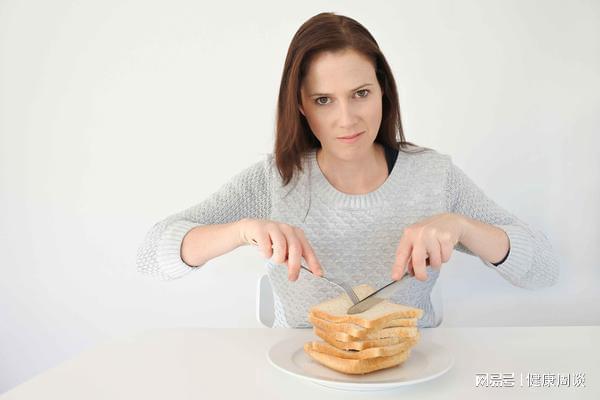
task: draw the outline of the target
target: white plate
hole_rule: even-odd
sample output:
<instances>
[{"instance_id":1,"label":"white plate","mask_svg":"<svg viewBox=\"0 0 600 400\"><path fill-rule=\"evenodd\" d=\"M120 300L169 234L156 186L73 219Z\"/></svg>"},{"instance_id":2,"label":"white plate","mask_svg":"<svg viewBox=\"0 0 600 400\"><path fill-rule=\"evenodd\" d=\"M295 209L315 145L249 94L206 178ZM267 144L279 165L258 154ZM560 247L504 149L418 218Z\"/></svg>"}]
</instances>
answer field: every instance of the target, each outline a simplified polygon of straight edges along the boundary
<instances>
[{"instance_id":1,"label":"white plate","mask_svg":"<svg viewBox=\"0 0 600 400\"><path fill-rule=\"evenodd\" d=\"M272 365L283 372L312 382L326 387L345 390L360 391L384 390L418 383L430 380L440 376L449 370L454 362L453 357L446 348L421 336L420 340L412 349L409 357L404 363L397 366L362 375L354 375L341 373L324 366L304 353L303 344L309 341L321 339L315 336L303 336L284 340L273 345L268 352L268 359Z\"/></svg>"}]
</instances>

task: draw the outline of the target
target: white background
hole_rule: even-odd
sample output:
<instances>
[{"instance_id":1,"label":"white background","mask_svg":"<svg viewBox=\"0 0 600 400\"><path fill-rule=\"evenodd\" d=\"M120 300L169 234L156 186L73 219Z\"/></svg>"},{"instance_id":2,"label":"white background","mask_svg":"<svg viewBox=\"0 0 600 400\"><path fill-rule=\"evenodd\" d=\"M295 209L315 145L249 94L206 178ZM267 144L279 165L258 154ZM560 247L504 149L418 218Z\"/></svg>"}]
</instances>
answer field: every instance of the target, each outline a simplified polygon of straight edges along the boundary
<instances>
[{"instance_id":1,"label":"white background","mask_svg":"<svg viewBox=\"0 0 600 400\"><path fill-rule=\"evenodd\" d=\"M600 119L600 1L516 1L260 2L202 4L197 1L3 1L0 9L0 393L109 337L157 327L189 326L258 327L255 315L256 282L266 270L255 249L243 248L215 260L182 279L164 283L139 274L135 268L135 253L150 226L171 214L202 201L235 174L272 151L276 98L286 51L293 34L306 19L322 11L333 11L357 19L374 35L393 70L398 85L402 118L407 140L447 153L497 203L547 234L560 261L561 277L558 286L536 291L515 288L476 258L456 253L442 271L445 326L598 325L600 163L598 156Z\"/></svg>"}]
</instances>

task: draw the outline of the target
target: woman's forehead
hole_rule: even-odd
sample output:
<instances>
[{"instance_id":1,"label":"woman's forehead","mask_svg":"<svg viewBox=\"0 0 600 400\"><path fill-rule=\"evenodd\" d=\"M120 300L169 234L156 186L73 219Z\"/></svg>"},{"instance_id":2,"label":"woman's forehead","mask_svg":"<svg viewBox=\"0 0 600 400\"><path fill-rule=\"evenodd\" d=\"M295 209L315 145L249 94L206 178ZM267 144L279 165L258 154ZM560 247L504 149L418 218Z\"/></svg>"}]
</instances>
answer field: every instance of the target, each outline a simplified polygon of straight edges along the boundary
<instances>
[{"instance_id":1,"label":"woman's forehead","mask_svg":"<svg viewBox=\"0 0 600 400\"><path fill-rule=\"evenodd\" d=\"M308 69L307 74L303 82L303 88L309 96L317 94L331 94L338 91L344 92L353 90L367 83L372 83L376 76L374 66L368 58L357 52L352 50L348 50L343 52L325 52L314 58Z\"/></svg>"}]
</instances>

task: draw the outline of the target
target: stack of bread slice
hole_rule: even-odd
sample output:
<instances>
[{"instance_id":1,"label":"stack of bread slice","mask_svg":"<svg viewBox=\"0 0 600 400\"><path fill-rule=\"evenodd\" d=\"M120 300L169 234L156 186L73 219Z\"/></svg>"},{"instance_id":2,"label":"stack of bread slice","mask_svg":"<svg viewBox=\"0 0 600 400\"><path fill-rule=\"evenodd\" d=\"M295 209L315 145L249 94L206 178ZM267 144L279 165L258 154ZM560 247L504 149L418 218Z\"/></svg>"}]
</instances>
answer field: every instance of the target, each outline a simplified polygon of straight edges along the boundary
<instances>
[{"instance_id":1,"label":"stack of bread slice","mask_svg":"<svg viewBox=\"0 0 600 400\"><path fill-rule=\"evenodd\" d=\"M419 341L419 332L417 326L418 319L424 314L421 309L399 304L386 300L361 313L347 314L347 309L353 305L346 293L314 306L309 311L309 320L313 325L314 333L322 339L305 343L304 350L308 355L320 363L337 371L349 374L363 374L400 365L409 358L411 348ZM359 285L353 288L358 297L362 300L375 290L368 285Z\"/></svg>"}]
</instances>

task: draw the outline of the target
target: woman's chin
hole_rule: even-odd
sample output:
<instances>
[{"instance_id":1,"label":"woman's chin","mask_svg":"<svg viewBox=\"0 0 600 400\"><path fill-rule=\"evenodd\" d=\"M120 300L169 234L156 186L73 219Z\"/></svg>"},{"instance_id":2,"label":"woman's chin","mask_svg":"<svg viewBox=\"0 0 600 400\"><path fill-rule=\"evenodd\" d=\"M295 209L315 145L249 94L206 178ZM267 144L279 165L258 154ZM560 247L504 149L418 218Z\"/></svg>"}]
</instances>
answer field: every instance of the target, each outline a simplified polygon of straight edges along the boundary
<instances>
[{"instance_id":1,"label":"woman's chin","mask_svg":"<svg viewBox=\"0 0 600 400\"><path fill-rule=\"evenodd\" d=\"M369 155L369 153L373 151L373 142L369 143L371 144L365 143L359 146L349 146L339 145L335 144L330 146L322 147L322 150L328 158L330 156L343 161L353 161L364 157Z\"/></svg>"}]
</instances>

